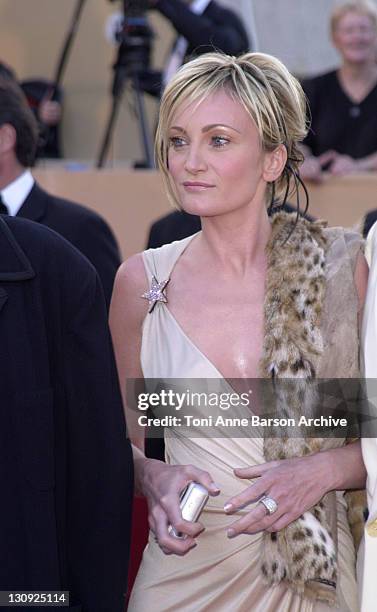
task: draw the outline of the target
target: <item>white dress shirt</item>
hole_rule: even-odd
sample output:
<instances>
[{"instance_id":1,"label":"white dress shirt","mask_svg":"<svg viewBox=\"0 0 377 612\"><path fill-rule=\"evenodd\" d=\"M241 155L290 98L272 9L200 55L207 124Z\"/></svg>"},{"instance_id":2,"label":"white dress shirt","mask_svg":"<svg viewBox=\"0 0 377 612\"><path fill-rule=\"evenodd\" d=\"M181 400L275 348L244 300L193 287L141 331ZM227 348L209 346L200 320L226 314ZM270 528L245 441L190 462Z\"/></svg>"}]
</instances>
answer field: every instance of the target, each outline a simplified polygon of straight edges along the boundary
<instances>
[{"instance_id":1,"label":"white dress shirt","mask_svg":"<svg viewBox=\"0 0 377 612\"><path fill-rule=\"evenodd\" d=\"M9 215L12 216L16 216L31 190L35 182L30 170L25 170L22 174L0 192L3 203L7 206Z\"/></svg>"}]
</instances>

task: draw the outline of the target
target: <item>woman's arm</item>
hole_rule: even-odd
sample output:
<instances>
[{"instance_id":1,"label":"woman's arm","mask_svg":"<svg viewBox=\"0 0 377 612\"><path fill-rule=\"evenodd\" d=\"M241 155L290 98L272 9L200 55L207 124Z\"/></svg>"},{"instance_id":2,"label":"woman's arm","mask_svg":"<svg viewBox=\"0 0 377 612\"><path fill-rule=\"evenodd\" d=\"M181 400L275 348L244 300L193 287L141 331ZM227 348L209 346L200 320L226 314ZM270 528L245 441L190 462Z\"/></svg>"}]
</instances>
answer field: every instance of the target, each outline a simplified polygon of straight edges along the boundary
<instances>
[{"instance_id":1,"label":"woman's arm","mask_svg":"<svg viewBox=\"0 0 377 612\"><path fill-rule=\"evenodd\" d=\"M263 505L259 504L249 513L230 527L229 538L242 533L254 533L261 530L279 531L298 518L302 513L311 508L328 492L334 490L360 489L365 486L366 472L361 453L361 445L359 441L340 448L327 450L304 457L278 461L273 461L257 466L235 470L235 475L241 478L258 480L240 494L228 500L225 506L226 512L233 513L244 505L254 502L264 495L272 497L278 504L278 510L272 515L267 515ZM360 324L366 294L368 279L368 267L364 255L360 252L357 258L354 273L354 281L358 297L358 315Z\"/></svg>"},{"instance_id":2,"label":"woman's arm","mask_svg":"<svg viewBox=\"0 0 377 612\"><path fill-rule=\"evenodd\" d=\"M356 159L348 155L341 154L336 152L332 152L332 158L328 160L329 163L327 171L332 175L337 176L373 171L377 171L377 152L363 158ZM321 161L321 159L310 157L304 163L308 162L313 159L317 159Z\"/></svg>"},{"instance_id":3,"label":"woman's arm","mask_svg":"<svg viewBox=\"0 0 377 612\"><path fill-rule=\"evenodd\" d=\"M377 152L364 158L356 159L348 155L336 153L335 154L328 168L329 173L335 176L343 176L348 174L352 174L373 171L377 171Z\"/></svg>"},{"instance_id":4,"label":"woman's arm","mask_svg":"<svg viewBox=\"0 0 377 612\"><path fill-rule=\"evenodd\" d=\"M377 171L377 152L374 153L361 159L354 160L355 164L355 171L359 172L376 171Z\"/></svg>"},{"instance_id":5,"label":"woman's arm","mask_svg":"<svg viewBox=\"0 0 377 612\"><path fill-rule=\"evenodd\" d=\"M148 302L140 297L147 287L147 279L141 255L139 254L132 257L121 265L116 275L110 308L109 319L120 385L130 438L134 445L144 451L144 428L139 427L137 423L137 413L127 405L126 396L126 379L143 379L140 360L142 324L148 310Z\"/></svg>"},{"instance_id":6,"label":"woman's arm","mask_svg":"<svg viewBox=\"0 0 377 612\"><path fill-rule=\"evenodd\" d=\"M267 495L275 500L279 506L277 510L273 515L266 514L266 510L262 504L258 504L246 515L231 525L228 531L229 538L244 533L252 534L262 530L274 532L284 528L319 502L326 493L333 490L356 489L364 487L366 477L365 468L361 456L360 441L341 448L328 450L305 457L269 462L261 465L248 468L236 469L235 474L238 478L247 479L257 479L255 483L250 486L238 495L229 499L225 506L225 511L232 514L245 505L258 501L263 495Z\"/></svg>"},{"instance_id":7,"label":"woman's arm","mask_svg":"<svg viewBox=\"0 0 377 612\"><path fill-rule=\"evenodd\" d=\"M110 323L120 384L127 420L129 434L132 442L136 490L147 497L149 512L149 524L162 550L168 554L172 553L183 555L196 545L195 538L203 528L200 523L188 522L182 519L179 502L181 492L189 482L196 481L206 487L211 495L217 495L219 490L208 473L193 466L171 466L157 460L146 458L144 452L144 427L140 427L137 422L138 413L127 404L127 382L131 379L143 379L140 359L142 324L148 310L148 302L140 297L146 291L148 284L141 255L135 255L121 266L116 276L110 311ZM168 530L169 524L173 525L176 530L186 534L186 538L182 540L172 537Z\"/></svg>"},{"instance_id":8,"label":"woman's arm","mask_svg":"<svg viewBox=\"0 0 377 612\"><path fill-rule=\"evenodd\" d=\"M328 450L323 453L327 454L328 462L328 468L332 475L332 481L330 490L339 490L360 489L365 487L366 477L366 472L362 457L361 448L361 442L357 441L337 449Z\"/></svg>"}]
</instances>

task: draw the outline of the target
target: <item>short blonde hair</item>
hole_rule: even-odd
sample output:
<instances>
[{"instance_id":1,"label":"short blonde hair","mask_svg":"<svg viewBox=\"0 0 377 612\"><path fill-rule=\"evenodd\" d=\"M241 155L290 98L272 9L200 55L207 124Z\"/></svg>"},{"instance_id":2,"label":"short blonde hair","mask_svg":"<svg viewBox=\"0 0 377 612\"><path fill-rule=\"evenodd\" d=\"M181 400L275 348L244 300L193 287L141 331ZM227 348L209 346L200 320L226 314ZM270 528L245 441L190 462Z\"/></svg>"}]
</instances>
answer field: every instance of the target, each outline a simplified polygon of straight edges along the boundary
<instances>
[{"instance_id":1,"label":"short blonde hair","mask_svg":"<svg viewBox=\"0 0 377 612\"><path fill-rule=\"evenodd\" d=\"M368 0L352 0L354 1L345 2L335 6L330 17L330 30L332 35L333 35L341 20L347 13L352 12L368 16L373 23L377 32L377 8L375 4Z\"/></svg>"},{"instance_id":2,"label":"short blonde hair","mask_svg":"<svg viewBox=\"0 0 377 612\"><path fill-rule=\"evenodd\" d=\"M307 131L305 95L299 83L279 60L272 56L261 53L248 53L238 57L229 56L221 53L208 53L189 62L181 67L166 88L162 97L155 143L155 151L157 164L162 173L169 198L175 206L180 206L168 169L168 152L169 146L168 131L174 114L181 105L196 102L198 105L210 95L218 91L225 91L235 100L241 103L248 113L258 129L262 146L265 151L271 151L283 144L287 150L287 163L282 174L272 188L277 200L288 189L291 172L297 173L299 165L304 158L297 144L306 136Z\"/></svg>"}]
</instances>

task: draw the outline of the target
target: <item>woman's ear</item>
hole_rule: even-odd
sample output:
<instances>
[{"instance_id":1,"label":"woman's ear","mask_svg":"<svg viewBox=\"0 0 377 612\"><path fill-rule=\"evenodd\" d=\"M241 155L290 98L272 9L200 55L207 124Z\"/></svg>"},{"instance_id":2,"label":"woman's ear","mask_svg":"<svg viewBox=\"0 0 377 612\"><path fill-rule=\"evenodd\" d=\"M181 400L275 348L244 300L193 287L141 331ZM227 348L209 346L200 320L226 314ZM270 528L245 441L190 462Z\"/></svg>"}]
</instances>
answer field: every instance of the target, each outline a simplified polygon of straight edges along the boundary
<instances>
[{"instance_id":1,"label":"woman's ear","mask_svg":"<svg viewBox=\"0 0 377 612\"><path fill-rule=\"evenodd\" d=\"M17 139L16 132L14 128L11 124L5 123L0 126L0 154L4 153L8 153L10 151L15 150L16 146Z\"/></svg>"},{"instance_id":2,"label":"woman's ear","mask_svg":"<svg viewBox=\"0 0 377 612\"><path fill-rule=\"evenodd\" d=\"M283 171L286 164L287 158L287 151L285 146L281 144L272 151L265 153L264 161L263 166L263 179L267 182L272 182L277 180L281 175Z\"/></svg>"}]
</instances>

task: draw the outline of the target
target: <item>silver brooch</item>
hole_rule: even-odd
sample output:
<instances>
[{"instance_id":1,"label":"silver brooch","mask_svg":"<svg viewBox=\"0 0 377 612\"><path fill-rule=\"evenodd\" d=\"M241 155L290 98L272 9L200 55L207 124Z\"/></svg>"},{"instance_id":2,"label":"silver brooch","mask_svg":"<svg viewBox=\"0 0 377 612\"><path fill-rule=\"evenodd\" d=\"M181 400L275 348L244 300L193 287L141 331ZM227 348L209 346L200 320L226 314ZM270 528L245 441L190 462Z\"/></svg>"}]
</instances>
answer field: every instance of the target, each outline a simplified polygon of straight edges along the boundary
<instances>
[{"instance_id":1,"label":"silver brooch","mask_svg":"<svg viewBox=\"0 0 377 612\"><path fill-rule=\"evenodd\" d=\"M151 313L158 302L162 302L167 303L167 299L163 292L165 289L170 279L170 278L159 283L156 278L152 275L152 281L150 290L143 294L141 297L148 300L150 305L148 313Z\"/></svg>"}]
</instances>

